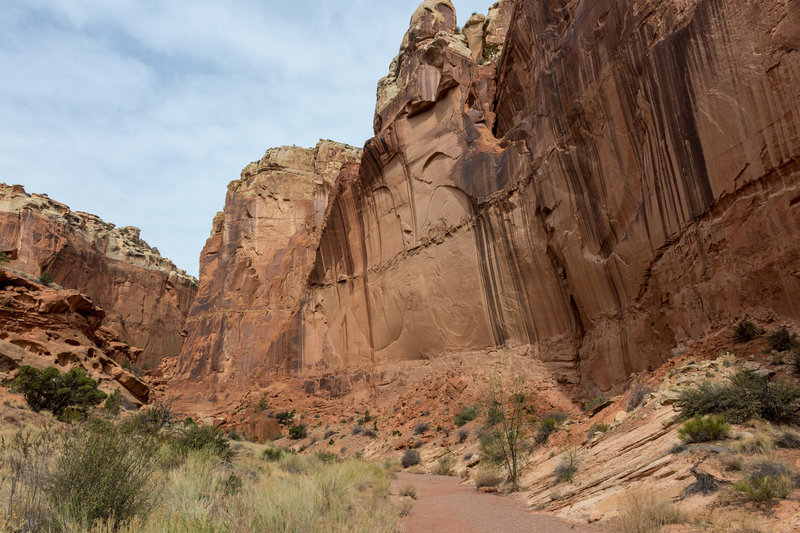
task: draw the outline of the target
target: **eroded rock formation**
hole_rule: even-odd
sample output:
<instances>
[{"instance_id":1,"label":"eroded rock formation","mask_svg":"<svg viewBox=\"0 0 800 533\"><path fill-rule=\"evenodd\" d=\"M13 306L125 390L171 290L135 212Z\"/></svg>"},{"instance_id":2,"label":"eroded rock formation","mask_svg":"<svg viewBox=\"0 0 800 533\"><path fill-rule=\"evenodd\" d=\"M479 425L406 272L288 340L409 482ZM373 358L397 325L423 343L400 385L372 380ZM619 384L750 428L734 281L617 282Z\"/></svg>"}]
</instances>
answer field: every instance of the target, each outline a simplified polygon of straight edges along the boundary
<instances>
[{"instance_id":1,"label":"eroded rock formation","mask_svg":"<svg viewBox=\"0 0 800 533\"><path fill-rule=\"evenodd\" d=\"M197 290L196 280L178 268L139 238L139 229L134 227L117 228L88 213L74 212L67 206L42 195L27 194L21 186L0 184L0 251L4 251L11 260L11 265L35 277L48 271L57 284L86 294L106 312L105 325L123 340L143 350L138 363L155 367L164 357L179 355L182 340L181 333L192 300Z\"/></svg>"},{"instance_id":2,"label":"eroded rock formation","mask_svg":"<svg viewBox=\"0 0 800 533\"><path fill-rule=\"evenodd\" d=\"M212 286L218 302L235 301L236 314L207 297L196 305L208 319L200 330L213 335L203 352L184 347L180 379L214 384L201 397L221 406L220 385L233 379L265 387L277 371L359 368L491 347L531 345L531 354L564 380L607 391L623 384L630 374L663 361L678 343L688 342L745 314L800 319L800 168L800 1L738 0L510 0L493 5L487 17L473 16L458 34L454 6L447 0L425 0L413 17L399 54L378 87L374 137L365 146L360 166L345 165L336 183L317 246L318 219L299 247L279 245L284 266L293 256L300 270L272 266L274 261L216 262L262 238L268 241L284 212L239 209L235 186L227 197L233 215L218 218L206 251L200 285ZM241 297L268 285L263 298ZM288 243L297 232L288 231L278 240ZM230 220L248 219L244 231Z\"/></svg>"},{"instance_id":3,"label":"eroded rock formation","mask_svg":"<svg viewBox=\"0 0 800 533\"><path fill-rule=\"evenodd\" d=\"M308 275L312 268L331 192L337 175L350 173L362 155L359 149L328 141L322 141L313 149L282 147L268 150L261 160L250 164L242 171L241 179L229 183L224 210L215 217L211 234L200 257L200 287L186 325L187 335L178 372L187 379L181 392L187 394L197 385L209 402L222 401L216 394L239 396L251 386L257 371L262 373L280 362L267 350L295 312L305 292ZM217 381L227 385L217 391Z\"/></svg>"},{"instance_id":4,"label":"eroded rock formation","mask_svg":"<svg viewBox=\"0 0 800 533\"><path fill-rule=\"evenodd\" d=\"M4 268L0 268L0 377L3 381L15 377L19 366L27 365L42 369L52 366L64 371L76 367L82 368L99 383L99 387L108 392L118 388L130 403L140 405L148 401L149 387L145 382L122 367L123 363L136 361L141 350L130 346L117 337L114 332L101 325L106 314L90 300L78 292L47 287Z\"/></svg>"}]
</instances>

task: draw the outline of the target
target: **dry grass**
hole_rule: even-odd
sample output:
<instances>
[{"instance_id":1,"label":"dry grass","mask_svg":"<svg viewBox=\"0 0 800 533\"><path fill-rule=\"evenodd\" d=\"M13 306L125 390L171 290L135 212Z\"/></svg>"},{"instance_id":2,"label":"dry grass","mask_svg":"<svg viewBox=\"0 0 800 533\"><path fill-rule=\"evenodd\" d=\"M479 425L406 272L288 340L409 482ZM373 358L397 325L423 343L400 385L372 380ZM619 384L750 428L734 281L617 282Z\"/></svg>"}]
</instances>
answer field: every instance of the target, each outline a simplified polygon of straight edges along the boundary
<instances>
[{"instance_id":1,"label":"dry grass","mask_svg":"<svg viewBox=\"0 0 800 533\"><path fill-rule=\"evenodd\" d=\"M644 491L630 492L623 500L618 517L611 520L608 525L609 531L620 533L658 533L662 527L668 524L676 524L689 522L688 516L675 505L664 499Z\"/></svg>"},{"instance_id":2,"label":"dry grass","mask_svg":"<svg viewBox=\"0 0 800 533\"><path fill-rule=\"evenodd\" d=\"M477 488L486 487L495 487L501 484L505 478L495 469L487 467L481 467L472 473L471 477Z\"/></svg>"},{"instance_id":3,"label":"dry grass","mask_svg":"<svg viewBox=\"0 0 800 533\"><path fill-rule=\"evenodd\" d=\"M775 443L774 438L766 431L762 429L756 429L752 435L731 444L729 448L733 453L750 454L767 454L773 450Z\"/></svg>"},{"instance_id":4,"label":"dry grass","mask_svg":"<svg viewBox=\"0 0 800 533\"><path fill-rule=\"evenodd\" d=\"M417 493L416 486L410 482L399 487L398 491L399 495L409 497L416 500L417 498Z\"/></svg>"}]
</instances>

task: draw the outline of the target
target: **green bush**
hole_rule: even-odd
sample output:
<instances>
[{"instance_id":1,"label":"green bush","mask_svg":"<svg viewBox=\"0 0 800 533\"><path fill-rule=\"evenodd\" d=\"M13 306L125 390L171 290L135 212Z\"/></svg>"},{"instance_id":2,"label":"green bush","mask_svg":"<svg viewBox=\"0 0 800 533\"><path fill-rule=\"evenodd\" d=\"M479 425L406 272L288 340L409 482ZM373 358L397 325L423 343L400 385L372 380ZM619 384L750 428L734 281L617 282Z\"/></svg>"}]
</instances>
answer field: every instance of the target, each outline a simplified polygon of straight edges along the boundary
<instances>
[{"instance_id":1,"label":"green bush","mask_svg":"<svg viewBox=\"0 0 800 533\"><path fill-rule=\"evenodd\" d=\"M705 382L697 388L684 391L677 402L684 417L708 414L719 414L732 423L742 423L751 419L762 419L779 424L788 424L797 420L800 407L800 389L788 382L776 381L770 382L766 377L762 377L750 371L743 370L731 377L728 383L720 384Z\"/></svg>"},{"instance_id":2,"label":"green bush","mask_svg":"<svg viewBox=\"0 0 800 533\"><path fill-rule=\"evenodd\" d=\"M453 456L448 454L441 457L431 472L435 475L453 476L454 472L453 470L456 464L456 460Z\"/></svg>"},{"instance_id":3,"label":"green bush","mask_svg":"<svg viewBox=\"0 0 800 533\"><path fill-rule=\"evenodd\" d=\"M286 411L280 412L275 415L275 418L278 423L283 426L288 426L292 424L294 420L295 416L295 411L294 410L290 411Z\"/></svg>"},{"instance_id":4,"label":"green bush","mask_svg":"<svg viewBox=\"0 0 800 533\"><path fill-rule=\"evenodd\" d=\"M133 517L146 515L152 507L158 491L150 481L157 468L158 441L149 435L127 431L125 427L100 420L92 420L65 433L61 446L61 451L49 480L45 487L45 493L57 512L58 521L89 524L96 520L106 520L116 525Z\"/></svg>"},{"instance_id":5,"label":"green bush","mask_svg":"<svg viewBox=\"0 0 800 533\"><path fill-rule=\"evenodd\" d=\"M283 449L279 448L268 447L263 450L261 457L265 460L273 462L279 461L282 457L284 453Z\"/></svg>"},{"instance_id":6,"label":"green bush","mask_svg":"<svg viewBox=\"0 0 800 533\"><path fill-rule=\"evenodd\" d=\"M4 251L0 251L0 263L5 263L10 261L10 260L6 252Z\"/></svg>"},{"instance_id":7,"label":"green bush","mask_svg":"<svg viewBox=\"0 0 800 533\"><path fill-rule=\"evenodd\" d=\"M795 485L793 479L796 475L792 468L781 462L769 460L765 460L753 465L745 478L734 484L734 488L744 493L753 500L759 502L769 502L775 499L783 499L787 497Z\"/></svg>"},{"instance_id":8,"label":"green bush","mask_svg":"<svg viewBox=\"0 0 800 533\"><path fill-rule=\"evenodd\" d=\"M430 427L428 423L423 421L422 422L418 422L414 427L414 432L416 435L420 435L425 433L425 432L429 431Z\"/></svg>"},{"instance_id":9,"label":"green bush","mask_svg":"<svg viewBox=\"0 0 800 533\"><path fill-rule=\"evenodd\" d=\"M259 401L258 405L257 406L257 411L261 412L265 411L270 408L269 402L267 397L267 393L264 393Z\"/></svg>"},{"instance_id":10,"label":"green bush","mask_svg":"<svg viewBox=\"0 0 800 533\"><path fill-rule=\"evenodd\" d=\"M289 435L291 439L297 440L305 438L307 435L307 431L306 427L302 424L297 424L290 427L289 431Z\"/></svg>"},{"instance_id":11,"label":"green bush","mask_svg":"<svg viewBox=\"0 0 800 533\"><path fill-rule=\"evenodd\" d=\"M606 398L603 395L596 397L590 399L584 403L584 411L588 411L599 405L600 405L606 402Z\"/></svg>"},{"instance_id":12,"label":"green bush","mask_svg":"<svg viewBox=\"0 0 800 533\"><path fill-rule=\"evenodd\" d=\"M478 405L473 405L463 409L456 414L454 418L454 422L457 427L460 427L471 421L475 420L479 416Z\"/></svg>"},{"instance_id":13,"label":"green bush","mask_svg":"<svg viewBox=\"0 0 800 533\"><path fill-rule=\"evenodd\" d=\"M38 277L38 281L44 285L46 286L50 286L53 282L54 281L51 274L50 273L45 271Z\"/></svg>"},{"instance_id":14,"label":"green bush","mask_svg":"<svg viewBox=\"0 0 800 533\"><path fill-rule=\"evenodd\" d=\"M748 320L740 320L734 328L734 339L736 343L741 343L749 341L757 337L759 333L759 330L755 324Z\"/></svg>"},{"instance_id":15,"label":"green bush","mask_svg":"<svg viewBox=\"0 0 800 533\"><path fill-rule=\"evenodd\" d=\"M207 449L211 452L223 459L229 459L233 457L233 451L230 447L229 437L224 432L217 428L212 426L205 426L189 425L183 427L180 431L174 442L178 449L182 451Z\"/></svg>"},{"instance_id":16,"label":"green bush","mask_svg":"<svg viewBox=\"0 0 800 533\"><path fill-rule=\"evenodd\" d=\"M587 438L591 438L593 436L598 433L604 433L610 429L610 423L597 423L592 425L589 429L587 433Z\"/></svg>"},{"instance_id":17,"label":"green bush","mask_svg":"<svg viewBox=\"0 0 800 533\"><path fill-rule=\"evenodd\" d=\"M174 420L175 416L171 409L170 402L157 402L143 411L139 412L125 420L125 424L133 430L146 433L157 433L163 428L169 425ZM190 418L191 425L195 424ZM190 425L185 422L184 425Z\"/></svg>"},{"instance_id":18,"label":"green bush","mask_svg":"<svg viewBox=\"0 0 800 533\"><path fill-rule=\"evenodd\" d=\"M559 464L555 469L554 474L558 482L572 482L576 473L577 473L579 460L578 451L576 448L570 448L563 453Z\"/></svg>"},{"instance_id":19,"label":"green bush","mask_svg":"<svg viewBox=\"0 0 800 533\"><path fill-rule=\"evenodd\" d=\"M552 433L561 428L563 422L567 420L567 414L560 412L554 412L544 416L540 422L534 436L534 439L537 444L542 445L546 443Z\"/></svg>"},{"instance_id":20,"label":"green bush","mask_svg":"<svg viewBox=\"0 0 800 533\"><path fill-rule=\"evenodd\" d=\"M407 468L420 463L420 457L419 453L415 450L411 449L407 449L402 456L401 461L402 467Z\"/></svg>"},{"instance_id":21,"label":"green bush","mask_svg":"<svg viewBox=\"0 0 800 533\"><path fill-rule=\"evenodd\" d=\"M768 342L771 349L778 352L788 351L796 344L797 334L789 331L784 325L780 328L771 332L768 336Z\"/></svg>"},{"instance_id":22,"label":"green bush","mask_svg":"<svg viewBox=\"0 0 800 533\"><path fill-rule=\"evenodd\" d=\"M730 426L725 422L723 417L714 415L705 416L697 415L685 423L678 431L679 437L686 442L702 442L718 440L727 436L730 430Z\"/></svg>"},{"instance_id":23,"label":"green bush","mask_svg":"<svg viewBox=\"0 0 800 533\"><path fill-rule=\"evenodd\" d=\"M119 412L122 407L122 393L119 389L115 389L106 399L106 403L103 404L103 408L111 414L115 416L119 414Z\"/></svg>"},{"instance_id":24,"label":"green bush","mask_svg":"<svg viewBox=\"0 0 800 533\"><path fill-rule=\"evenodd\" d=\"M327 464L338 462L340 459L335 453L331 452L321 451L315 452L315 457L321 462Z\"/></svg>"},{"instance_id":25,"label":"green bush","mask_svg":"<svg viewBox=\"0 0 800 533\"><path fill-rule=\"evenodd\" d=\"M74 368L63 374L58 369L51 367L41 370L23 364L19 370L18 376L10 383L11 390L23 394L28 405L36 412L45 409L49 410L58 418L62 420L71 420L77 418L85 418L91 408L100 403L108 396L97 388L97 383L86 375L82 369Z\"/></svg>"}]
</instances>

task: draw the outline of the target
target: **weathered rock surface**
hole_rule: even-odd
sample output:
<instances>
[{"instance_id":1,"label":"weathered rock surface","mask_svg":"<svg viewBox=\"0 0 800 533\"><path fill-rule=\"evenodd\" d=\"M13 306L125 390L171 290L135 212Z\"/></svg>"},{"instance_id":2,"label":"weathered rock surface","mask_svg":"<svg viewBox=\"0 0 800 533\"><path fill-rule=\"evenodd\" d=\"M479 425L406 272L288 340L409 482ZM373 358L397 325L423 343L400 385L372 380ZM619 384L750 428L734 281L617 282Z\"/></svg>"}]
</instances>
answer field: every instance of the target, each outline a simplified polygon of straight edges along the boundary
<instances>
[{"instance_id":1,"label":"weathered rock surface","mask_svg":"<svg viewBox=\"0 0 800 533\"><path fill-rule=\"evenodd\" d=\"M117 228L88 213L74 212L67 206L37 194L28 195L20 185L10 186L0 183L0 247L12 260L11 265L35 277L48 271L57 284L86 294L106 311L105 325L125 341L143 349L140 364L154 366L163 358L179 355L182 339L180 334L197 287L196 280L178 268L139 238L139 228L129 227Z\"/></svg>"},{"instance_id":2,"label":"weathered rock surface","mask_svg":"<svg viewBox=\"0 0 800 533\"><path fill-rule=\"evenodd\" d=\"M142 350L127 345L110 330L102 326L105 313L90 300L76 291L51 288L29 280L4 268L0 268L0 376L5 379L15 378L18 366L27 365L39 368L55 367L63 371L76 367L82 368L99 383L99 387L108 392L118 388L128 400L139 405L148 402L149 388L146 383L121 367L126 362L136 361Z\"/></svg>"},{"instance_id":3,"label":"weathered rock surface","mask_svg":"<svg viewBox=\"0 0 800 533\"><path fill-rule=\"evenodd\" d=\"M484 19L473 17L460 34L455 31L455 12L449 0L425 0L413 17L399 54L378 87L373 139L367 141L360 166L344 166L324 217L300 246L272 245L296 260L297 270L273 266L271 252L264 263L217 261L264 238L268 243L284 213L274 210L218 218L204 257L204 273L219 302L234 301L235 314L208 297L196 306L206 321L199 331L220 333L201 350L184 346L181 375L205 383L252 383L254 389L267 386L283 372L315 368L354 369L500 346L532 346L530 353L564 381L606 391L620 387L630 374L661 363L679 343L699 337L745 314L774 313L786 319L800 319L800 173L800 2L763 0L747 3L730 0L525 0L498 2ZM248 297L264 286L273 287L264 308ZM229 192L231 214L245 210ZM228 400L208 391L208 406ZM282 244L296 234L292 228L279 237ZM230 220L246 219L244 231Z\"/></svg>"},{"instance_id":4,"label":"weathered rock surface","mask_svg":"<svg viewBox=\"0 0 800 533\"><path fill-rule=\"evenodd\" d=\"M359 149L328 141L322 141L313 149L282 147L268 150L261 160L250 164L242 171L241 179L229 183L224 210L215 217L211 234L201 255L200 266L200 287L186 325L187 334L178 370L182 380L181 393L201 393L208 402L222 401L223 397L240 395L250 387L258 375L270 370L284 359L267 350L297 310L313 264L330 194L337 174L352 172L362 154Z\"/></svg>"}]
</instances>

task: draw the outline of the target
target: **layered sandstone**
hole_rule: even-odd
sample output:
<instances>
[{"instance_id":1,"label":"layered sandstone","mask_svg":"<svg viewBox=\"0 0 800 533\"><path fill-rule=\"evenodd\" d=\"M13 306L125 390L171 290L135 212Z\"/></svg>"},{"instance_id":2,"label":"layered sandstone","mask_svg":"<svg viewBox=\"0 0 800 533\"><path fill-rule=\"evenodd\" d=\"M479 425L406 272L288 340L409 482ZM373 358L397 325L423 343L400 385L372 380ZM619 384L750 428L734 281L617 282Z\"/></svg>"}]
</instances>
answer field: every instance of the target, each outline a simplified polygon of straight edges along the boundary
<instances>
[{"instance_id":1,"label":"layered sandstone","mask_svg":"<svg viewBox=\"0 0 800 533\"><path fill-rule=\"evenodd\" d=\"M197 281L140 239L138 227L116 227L91 214L71 211L68 207L43 195L27 194L21 186L0 184L0 248L11 260L11 265L35 277L48 271L58 285L82 292L103 308L106 314L105 325L131 345L142 348L141 365L156 366L161 359L179 354L182 340L181 333L192 300L197 289Z\"/></svg>"},{"instance_id":2,"label":"layered sandstone","mask_svg":"<svg viewBox=\"0 0 800 533\"><path fill-rule=\"evenodd\" d=\"M0 378L4 381L15 377L19 366L27 365L42 369L52 366L64 371L75 367L82 368L99 383L99 388L109 392L118 388L129 402L140 405L149 400L149 386L122 366L137 360L141 350L128 345L102 324L106 314L90 300L79 292L48 287L15 273L0 265Z\"/></svg>"},{"instance_id":3,"label":"layered sandstone","mask_svg":"<svg viewBox=\"0 0 800 533\"><path fill-rule=\"evenodd\" d=\"M200 279L219 295L198 305L206 321L200 330L213 335L200 352L186 346L181 359L183 379L214 383L250 383L255 391L287 372L350 374L381 365L503 346L523 346L561 380L604 392L621 387L630 374L661 363L678 343L687 343L746 314L800 320L800 167L800 2L761 0L745 4L734 0L524 0L498 2L485 17L474 15L458 33L454 8L448 0L425 0L416 12L388 76L379 82L373 138L366 143L360 166L344 166L322 222L296 247L287 243L296 233L288 230L278 242L283 266L293 259L299 270L252 261L216 262L240 247L248 253L260 236L268 243L284 212L264 210L260 218L241 206L218 220L203 259L207 265ZM308 394L343 394L336 379L319 379ZM243 392L227 388L227 397L206 393L210 405L222 405ZM262 308L249 295L266 285L273 287ZM243 230L229 218L258 219ZM217 302L235 301L233 313Z\"/></svg>"},{"instance_id":4,"label":"layered sandstone","mask_svg":"<svg viewBox=\"0 0 800 533\"><path fill-rule=\"evenodd\" d=\"M241 179L229 183L224 210L215 217L211 234L200 257L200 287L186 325L187 334L178 371L184 380L181 391L185 395L199 393L209 402L223 401L228 396L239 396L250 387L257 375L279 364L282 356L269 352L269 347L296 311L306 288L308 273L312 269L330 195L337 175L350 172L360 159L361 151L350 146L323 140L314 148L282 147L268 150L261 160L250 164L241 172Z\"/></svg>"}]
</instances>

